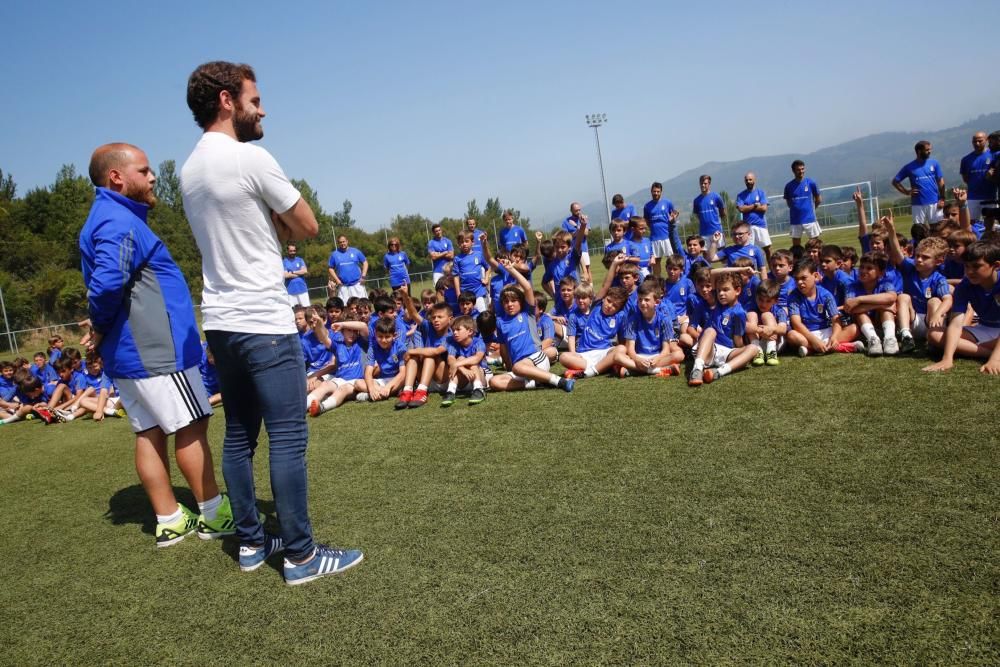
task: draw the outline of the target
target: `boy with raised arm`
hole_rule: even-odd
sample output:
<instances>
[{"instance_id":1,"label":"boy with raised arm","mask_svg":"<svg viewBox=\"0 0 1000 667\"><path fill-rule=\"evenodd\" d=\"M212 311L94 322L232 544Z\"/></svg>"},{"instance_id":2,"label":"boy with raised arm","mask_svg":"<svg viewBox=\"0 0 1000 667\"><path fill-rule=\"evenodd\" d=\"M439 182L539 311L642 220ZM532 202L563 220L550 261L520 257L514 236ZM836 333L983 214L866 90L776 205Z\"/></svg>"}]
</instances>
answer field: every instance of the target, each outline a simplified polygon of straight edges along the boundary
<instances>
[{"instance_id":1,"label":"boy with raised arm","mask_svg":"<svg viewBox=\"0 0 1000 667\"><path fill-rule=\"evenodd\" d=\"M429 390L440 391L447 378L448 363L447 356L447 344L452 318L451 307L445 303L437 303L432 306L428 318L421 318L417 312L411 299L407 295L404 300L405 308L418 323L418 330L414 345L406 352L405 379L395 409L418 408L426 404ZM488 245L484 241L483 246L484 253L488 253ZM413 385L419 378L419 383L414 391Z\"/></svg>"},{"instance_id":2,"label":"boy with raised arm","mask_svg":"<svg viewBox=\"0 0 1000 667\"><path fill-rule=\"evenodd\" d=\"M582 244L588 233L588 223L583 216L574 236L565 231L557 231L553 237L554 245L553 257L545 263L545 274L543 278L543 289L553 295L551 283L558 286L564 277L571 276L575 281L579 279L577 270L582 254Z\"/></svg>"},{"instance_id":3,"label":"boy with raised arm","mask_svg":"<svg viewBox=\"0 0 1000 667\"><path fill-rule=\"evenodd\" d=\"M613 274L622 263L623 259L620 255L614 261L600 293L601 297L594 304L588 304L588 299L579 299L580 311L570 319L568 334L569 338L569 350L561 355L560 361L567 370L565 376L569 378L582 377L593 377L612 368L617 353L624 353L624 346L616 344L618 339L624 332L627 316L624 309L629 296L623 287L609 287Z\"/></svg>"},{"instance_id":4,"label":"boy with raised arm","mask_svg":"<svg viewBox=\"0 0 1000 667\"><path fill-rule=\"evenodd\" d=\"M307 395L308 411L311 417L315 417L340 405L358 392L364 392L366 388L364 380L364 351L359 342L359 338L367 338L369 331L368 327L364 322L344 319L331 324L332 332L338 336L333 348L334 369L331 377L318 385Z\"/></svg>"},{"instance_id":5,"label":"boy with raised arm","mask_svg":"<svg viewBox=\"0 0 1000 667\"><path fill-rule=\"evenodd\" d=\"M762 280L767 278L767 264L763 250L752 243L750 225L744 222L740 222L732 226L732 233L734 240L734 245L723 246L724 238L722 232L717 232L712 235L706 257L710 262L723 261L727 267L731 267L737 259L745 257L751 260L754 270L759 272Z\"/></svg>"}]
</instances>

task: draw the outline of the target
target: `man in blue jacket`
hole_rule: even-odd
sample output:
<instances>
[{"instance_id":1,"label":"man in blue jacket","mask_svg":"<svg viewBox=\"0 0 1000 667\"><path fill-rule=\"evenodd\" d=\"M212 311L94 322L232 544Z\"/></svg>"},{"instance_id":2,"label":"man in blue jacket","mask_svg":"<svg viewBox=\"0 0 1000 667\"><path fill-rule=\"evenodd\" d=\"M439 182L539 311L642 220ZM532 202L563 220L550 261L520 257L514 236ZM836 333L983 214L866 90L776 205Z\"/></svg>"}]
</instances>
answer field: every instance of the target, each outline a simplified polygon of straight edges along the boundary
<instances>
[{"instance_id":1,"label":"man in blue jacket","mask_svg":"<svg viewBox=\"0 0 1000 667\"><path fill-rule=\"evenodd\" d=\"M106 372L117 383L130 424L136 435L136 469L157 516L156 546L169 547L196 530L199 537L212 540L236 532L228 498L220 494L206 437L208 418L212 413L199 371L201 346L190 294L182 274L162 242L146 224L147 213L155 204L155 177L144 151L130 144L116 143L98 147L91 158L89 173L96 190L94 203L80 234L79 243L91 325L87 352L100 352ZM188 482L201 510L199 514L178 503L173 493L167 460L167 437L174 433L177 464Z\"/></svg>"}]
</instances>

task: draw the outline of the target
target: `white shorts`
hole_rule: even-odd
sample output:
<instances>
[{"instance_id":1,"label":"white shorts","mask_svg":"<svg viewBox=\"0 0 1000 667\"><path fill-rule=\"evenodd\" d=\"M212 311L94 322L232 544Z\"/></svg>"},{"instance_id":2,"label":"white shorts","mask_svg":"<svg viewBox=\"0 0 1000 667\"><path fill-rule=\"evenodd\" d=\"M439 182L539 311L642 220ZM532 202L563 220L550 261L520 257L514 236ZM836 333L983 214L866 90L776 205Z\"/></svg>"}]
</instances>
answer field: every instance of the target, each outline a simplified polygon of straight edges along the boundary
<instances>
[{"instance_id":1,"label":"white shorts","mask_svg":"<svg viewBox=\"0 0 1000 667\"><path fill-rule=\"evenodd\" d=\"M983 344L1000 338L1000 328L982 325L964 326L964 331L972 335L978 344Z\"/></svg>"},{"instance_id":2,"label":"white shorts","mask_svg":"<svg viewBox=\"0 0 1000 667\"><path fill-rule=\"evenodd\" d=\"M970 220L982 220L982 206L986 200L978 200L968 199L967 204Z\"/></svg>"},{"instance_id":3,"label":"white shorts","mask_svg":"<svg viewBox=\"0 0 1000 667\"><path fill-rule=\"evenodd\" d=\"M336 389L339 389L346 386L354 387L356 380L349 380L337 377L330 377L326 382L333 384Z\"/></svg>"},{"instance_id":4,"label":"white shorts","mask_svg":"<svg viewBox=\"0 0 1000 667\"><path fill-rule=\"evenodd\" d=\"M731 348L717 343L713 345L713 351L711 357L706 364L707 367L718 367L727 361L734 348ZM698 344L696 344L692 350L692 351L696 358L698 355Z\"/></svg>"},{"instance_id":5,"label":"white shorts","mask_svg":"<svg viewBox=\"0 0 1000 667\"><path fill-rule=\"evenodd\" d=\"M480 296L476 298L475 305L475 309L481 313L487 310L489 305L486 296Z\"/></svg>"},{"instance_id":6,"label":"white shorts","mask_svg":"<svg viewBox=\"0 0 1000 667\"><path fill-rule=\"evenodd\" d=\"M816 238L820 236L822 231L818 222L814 221L800 225L790 225L790 234L791 238L796 239L802 238L803 234L808 238Z\"/></svg>"},{"instance_id":7,"label":"white shorts","mask_svg":"<svg viewBox=\"0 0 1000 667\"><path fill-rule=\"evenodd\" d=\"M551 367L550 362L548 358L543 351L540 351L530 357L525 358L530 361L538 368L544 371L549 371ZM531 378L527 378L520 376L511 371L510 375L512 379L521 381L526 383L532 380Z\"/></svg>"},{"instance_id":8,"label":"white shorts","mask_svg":"<svg viewBox=\"0 0 1000 667\"><path fill-rule=\"evenodd\" d=\"M943 211L937 207L937 203L933 204L923 205L918 206L916 205L911 206L912 220L912 224L921 224L928 225L937 222L943 218Z\"/></svg>"},{"instance_id":9,"label":"white shorts","mask_svg":"<svg viewBox=\"0 0 1000 667\"><path fill-rule=\"evenodd\" d=\"M308 292L304 292L299 294L289 294L288 297L289 302L292 307L296 306L309 307L311 303Z\"/></svg>"},{"instance_id":10,"label":"white shorts","mask_svg":"<svg viewBox=\"0 0 1000 667\"><path fill-rule=\"evenodd\" d=\"M439 280L444 277L444 273L440 272L434 272L432 275L432 284L431 289L436 289L436 286Z\"/></svg>"},{"instance_id":11,"label":"white shorts","mask_svg":"<svg viewBox=\"0 0 1000 667\"><path fill-rule=\"evenodd\" d=\"M593 366L605 358L608 354L612 352L613 348L605 348L603 349L597 349L584 352L578 352L579 355L584 358L587 363L587 367Z\"/></svg>"},{"instance_id":12,"label":"white shorts","mask_svg":"<svg viewBox=\"0 0 1000 667\"><path fill-rule=\"evenodd\" d=\"M768 229L765 227L759 227L755 225L750 225L752 244L762 248L771 246L772 244Z\"/></svg>"},{"instance_id":13,"label":"white shorts","mask_svg":"<svg viewBox=\"0 0 1000 667\"><path fill-rule=\"evenodd\" d=\"M140 379L120 378L114 379L120 390L122 408L126 410L130 425L134 432L138 433L157 427L169 435L201 419L213 415L198 367L193 367L180 372Z\"/></svg>"},{"instance_id":14,"label":"white shorts","mask_svg":"<svg viewBox=\"0 0 1000 667\"><path fill-rule=\"evenodd\" d=\"M915 338L925 339L927 334L926 314L916 313L914 315L914 319L911 326L911 332Z\"/></svg>"},{"instance_id":15,"label":"white shorts","mask_svg":"<svg viewBox=\"0 0 1000 667\"><path fill-rule=\"evenodd\" d=\"M832 327L829 327L811 331L810 333L818 337L824 344L828 343L832 335Z\"/></svg>"},{"instance_id":16,"label":"white shorts","mask_svg":"<svg viewBox=\"0 0 1000 667\"><path fill-rule=\"evenodd\" d=\"M640 277L640 282L649 276L651 274L649 267L639 267Z\"/></svg>"},{"instance_id":17,"label":"white shorts","mask_svg":"<svg viewBox=\"0 0 1000 667\"><path fill-rule=\"evenodd\" d=\"M591 263L591 259L588 251L581 251L580 264L586 267L590 267Z\"/></svg>"},{"instance_id":18,"label":"white shorts","mask_svg":"<svg viewBox=\"0 0 1000 667\"><path fill-rule=\"evenodd\" d=\"M369 297L364 282L360 282L354 285L348 286L343 284L338 287L337 296L343 300L346 306L347 301L352 297L363 298Z\"/></svg>"},{"instance_id":19,"label":"white shorts","mask_svg":"<svg viewBox=\"0 0 1000 667\"><path fill-rule=\"evenodd\" d=\"M665 239L666 240L661 240L651 241L652 253L653 258L667 257L674 254L670 241Z\"/></svg>"}]
</instances>

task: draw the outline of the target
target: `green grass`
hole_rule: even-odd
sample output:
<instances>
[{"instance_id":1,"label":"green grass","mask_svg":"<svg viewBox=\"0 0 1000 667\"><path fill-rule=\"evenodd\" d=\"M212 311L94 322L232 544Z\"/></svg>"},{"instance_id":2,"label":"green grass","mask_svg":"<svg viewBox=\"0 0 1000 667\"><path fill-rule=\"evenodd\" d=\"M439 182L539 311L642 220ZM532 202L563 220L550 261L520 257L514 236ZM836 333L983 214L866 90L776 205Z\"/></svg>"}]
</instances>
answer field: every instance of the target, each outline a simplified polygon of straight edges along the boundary
<instances>
[{"instance_id":1,"label":"green grass","mask_svg":"<svg viewBox=\"0 0 1000 667\"><path fill-rule=\"evenodd\" d=\"M366 563L343 575L291 589L273 566L242 575L234 562L234 544L189 539L164 551L153 547L152 513L132 468L132 437L124 420L45 427L35 422L2 427L0 491L4 510L0 548L6 572L0 598L3 663L406 664L742 663L746 662L998 664L998 439L995 420L1000 384L966 361L944 376L921 374L922 359L817 358L783 360L781 367L750 370L696 390L675 379L586 380L570 395L550 390L491 396L483 406L440 409L437 397L421 410L395 414L390 404L350 404L311 422L309 459L312 523L319 539L366 550ZM256 470L262 506L274 522L264 443ZM210 424L211 443L218 457L224 423L220 414ZM193 501L182 478L174 476L182 500Z\"/></svg>"}]
</instances>

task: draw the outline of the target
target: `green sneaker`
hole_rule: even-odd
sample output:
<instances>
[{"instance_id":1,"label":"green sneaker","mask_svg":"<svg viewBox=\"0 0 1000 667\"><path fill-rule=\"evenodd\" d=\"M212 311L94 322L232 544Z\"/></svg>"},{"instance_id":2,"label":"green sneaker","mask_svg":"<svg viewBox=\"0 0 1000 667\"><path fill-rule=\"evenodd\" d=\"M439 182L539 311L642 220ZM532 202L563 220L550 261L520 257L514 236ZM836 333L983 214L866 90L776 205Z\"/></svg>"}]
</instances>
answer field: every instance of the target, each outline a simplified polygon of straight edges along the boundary
<instances>
[{"instance_id":1,"label":"green sneaker","mask_svg":"<svg viewBox=\"0 0 1000 667\"><path fill-rule=\"evenodd\" d=\"M447 392L443 398L440 405L443 408L449 407L454 404L456 397L455 393L451 392Z\"/></svg>"},{"instance_id":2,"label":"green sneaker","mask_svg":"<svg viewBox=\"0 0 1000 667\"><path fill-rule=\"evenodd\" d=\"M752 361L752 365L756 367L761 366L765 364L765 358L764 351L758 348L758 350L755 356Z\"/></svg>"},{"instance_id":3,"label":"green sneaker","mask_svg":"<svg viewBox=\"0 0 1000 667\"><path fill-rule=\"evenodd\" d=\"M199 538L205 540L217 539L235 534L235 522L232 515L232 511L229 498L227 494L222 494L222 502L217 509L216 519L208 520L202 514L198 518L197 530Z\"/></svg>"},{"instance_id":4,"label":"green sneaker","mask_svg":"<svg viewBox=\"0 0 1000 667\"><path fill-rule=\"evenodd\" d=\"M185 536L196 530L198 523L198 516L193 512L183 505L179 504L182 515L175 523L167 525L158 523L156 529L156 547L168 547L184 539Z\"/></svg>"},{"instance_id":5,"label":"green sneaker","mask_svg":"<svg viewBox=\"0 0 1000 667\"><path fill-rule=\"evenodd\" d=\"M773 350L767 352L766 357L766 364L769 366L775 366L780 365L780 361L777 354L777 351Z\"/></svg>"}]
</instances>

